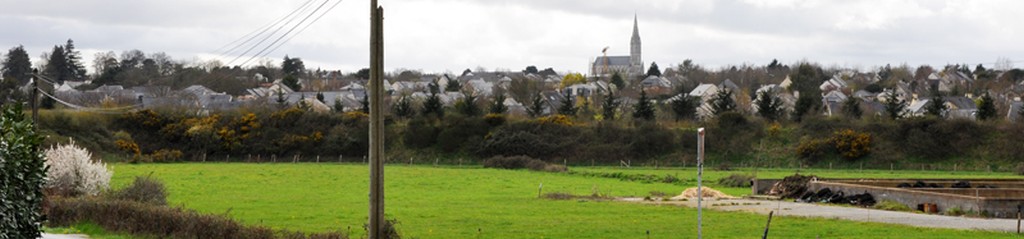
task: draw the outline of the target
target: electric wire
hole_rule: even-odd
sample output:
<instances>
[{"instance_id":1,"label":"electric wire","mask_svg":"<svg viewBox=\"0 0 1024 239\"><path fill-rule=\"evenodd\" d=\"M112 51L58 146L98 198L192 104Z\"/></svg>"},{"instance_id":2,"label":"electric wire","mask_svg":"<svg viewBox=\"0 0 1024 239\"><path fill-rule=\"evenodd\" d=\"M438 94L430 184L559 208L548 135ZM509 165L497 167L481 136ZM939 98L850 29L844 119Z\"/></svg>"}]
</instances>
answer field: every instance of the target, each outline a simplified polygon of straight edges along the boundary
<instances>
[{"instance_id":1,"label":"electric wire","mask_svg":"<svg viewBox=\"0 0 1024 239\"><path fill-rule=\"evenodd\" d=\"M217 52L225 56L239 48L246 45L253 40L262 35L267 31L280 24L293 15L297 13L301 10L305 8L315 0L307 0L307 1L291 12L283 17L277 20L270 23L270 24L260 28L258 28L247 34L215 50ZM246 40L225 51L221 51L230 46L246 38Z\"/></svg>"},{"instance_id":2,"label":"electric wire","mask_svg":"<svg viewBox=\"0 0 1024 239\"><path fill-rule=\"evenodd\" d=\"M276 39L272 43L256 54L241 64L241 66L245 66L249 62L256 58L268 50L272 46L277 43L286 36L295 30L299 26L306 21L322 8L325 5L330 1L326 0L322 3L308 15L302 19L299 23L290 28L287 32L280 36Z\"/></svg>"},{"instance_id":3,"label":"electric wire","mask_svg":"<svg viewBox=\"0 0 1024 239\"><path fill-rule=\"evenodd\" d=\"M290 24L301 15L295 15L286 22L282 24L269 34L264 37L258 42L247 49L247 50L240 54L230 61L229 61L227 65L231 65L250 52L261 45L269 39L274 36L282 29L286 26ZM306 7L305 6L301 12L305 12ZM244 63L240 65L245 65Z\"/></svg>"}]
</instances>

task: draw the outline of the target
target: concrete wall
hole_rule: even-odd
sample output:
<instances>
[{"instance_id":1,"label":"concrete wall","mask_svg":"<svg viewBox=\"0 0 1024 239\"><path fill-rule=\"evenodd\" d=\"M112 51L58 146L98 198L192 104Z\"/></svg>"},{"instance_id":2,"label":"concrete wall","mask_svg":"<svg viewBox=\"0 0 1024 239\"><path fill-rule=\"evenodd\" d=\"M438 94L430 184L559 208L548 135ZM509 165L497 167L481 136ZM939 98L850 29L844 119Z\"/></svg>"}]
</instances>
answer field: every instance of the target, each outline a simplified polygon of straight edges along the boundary
<instances>
[{"instance_id":1,"label":"concrete wall","mask_svg":"<svg viewBox=\"0 0 1024 239\"><path fill-rule=\"evenodd\" d=\"M768 193L768 192L774 184L783 180L779 179L757 179L755 178L752 183L752 195L764 195Z\"/></svg>"},{"instance_id":2,"label":"concrete wall","mask_svg":"<svg viewBox=\"0 0 1024 239\"><path fill-rule=\"evenodd\" d=\"M853 194L868 193L874 196L876 201L888 200L898 202L913 208L917 208L917 205L927 203L936 204L939 211L944 212L954 207L959 208L965 212L979 212L988 214L997 217L1015 217L1017 210L1017 205L1024 203L1024 199L991 199L980 197L910 189L883 187L843 183L819 181L809 183L809 190L816 191L827 188L833 191L842 191L848 195Z\"/></svg>"}]
</instances>

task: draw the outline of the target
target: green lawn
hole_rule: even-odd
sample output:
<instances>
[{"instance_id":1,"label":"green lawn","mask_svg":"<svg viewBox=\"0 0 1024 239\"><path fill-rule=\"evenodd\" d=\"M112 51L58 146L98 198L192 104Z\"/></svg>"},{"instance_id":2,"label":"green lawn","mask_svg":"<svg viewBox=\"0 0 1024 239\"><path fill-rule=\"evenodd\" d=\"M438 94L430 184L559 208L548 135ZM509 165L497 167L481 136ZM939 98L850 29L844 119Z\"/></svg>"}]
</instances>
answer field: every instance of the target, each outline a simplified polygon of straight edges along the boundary
<instances>
[{"instance_id":1,"label":"green lawn","mask_svg":"<svg viewBox=\"0 0 1024 239\"><path fill-rule=\"evenodd\" d=\"M696 210L689 208L575 200L555 201L537 198L538 186L543 182L545 192L567 192L575 194L590 194L595 191L616 196L643 196L652 191L679 193L685 186L657 183L644 183L552 173L471 168L436 168L424 166L388 166L386 170L386 210L389 217L399 220L398 230L406 237L424 238L646 238L646 230L651 232L650 238L666 238L695 237ZM356 238L361 235L367 212L368 168L362 165L315 164L189 164L113 164L114 187L121 187L129 183L133 177L151 175L165 182L170 192L169 203L213 214L226 214L245 223L302 231L351 231ZM792 217L781 217L773 219L771 233L773 238L939 238L1015 238L1011 234L987 232L913 228L903 226ZM705 212L705 237L710 238L758 238L767 219L762 214ZM692 169L655 170L651 169L584 168L575 170L615 171L650 174L678 174L681 179L695 177ZM736 172L707 172L707 178L713 180ZM978 177L1011 177L1011 175L982 175ZM791 172L773 172L780 177ZM847 175L853 172L838 172L834 175ZM833 177L829 174L815 172L819 175Z\"/></svg>"}]
</instances>

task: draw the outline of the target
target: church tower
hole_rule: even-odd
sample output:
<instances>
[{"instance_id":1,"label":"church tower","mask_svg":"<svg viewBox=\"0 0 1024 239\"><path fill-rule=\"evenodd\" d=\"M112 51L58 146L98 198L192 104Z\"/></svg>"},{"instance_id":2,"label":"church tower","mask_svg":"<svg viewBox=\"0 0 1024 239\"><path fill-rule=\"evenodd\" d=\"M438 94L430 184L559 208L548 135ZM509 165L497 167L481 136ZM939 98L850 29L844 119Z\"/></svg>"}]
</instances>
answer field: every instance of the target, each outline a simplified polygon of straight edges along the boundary
<instances>
[{"instance_id":1,"label":"church tower","mask_svg":"<svg viewBox=\"0 0 1024 239\"><path fill-rule=\"evenodd\" d=\"M636 14L634 17L634 24L633 33L631 38L630 49L630 74L640 75L644 74L644 68L642 59L641 46L641 40L639 35L638 22Z\"/></svg>"}]
</instances>

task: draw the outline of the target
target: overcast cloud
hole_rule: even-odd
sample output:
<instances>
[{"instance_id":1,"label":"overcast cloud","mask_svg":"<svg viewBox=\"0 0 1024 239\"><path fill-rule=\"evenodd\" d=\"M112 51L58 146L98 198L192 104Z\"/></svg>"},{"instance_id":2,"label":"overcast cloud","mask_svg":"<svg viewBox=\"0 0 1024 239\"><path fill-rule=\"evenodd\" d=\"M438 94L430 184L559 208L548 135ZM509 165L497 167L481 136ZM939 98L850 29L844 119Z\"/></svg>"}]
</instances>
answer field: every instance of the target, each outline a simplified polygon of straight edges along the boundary
<instances>
[{"instance_id":1,"label":"overcast cloud","mask_svg":"<svg viewBox=\"0 0 1024 239\"><path fill-rule=\"evenodd\" d=\"M885 64L942 65L955 63L992 64L999 56L1024 61L1024 27L1017 23L1024 1L1006 0L978 1L926 1L892 0L862 1L762 0L379 0L385 8L386 68L403 68L439 72L481 67L519 70L531 65L565 71L585 72L589 61L608 45L612 55L627 55L634 13L638 14L645 63L657 62L663 67L675 65L688 58L707 66L751 64L763 65L775 58L789 64L803 59L829 65L867 68ZM135 0L131 1L81 0L70 1L42 0L28 1L0 0L0 49L23 44L37 62L40 55L69 38L74 40L88 62L98 52L138 49L147 53L166 52L176 59L190 61L217 59L227 63L236 57L218 55L219 48L299 8L306 0ZM285 54L304 59L307 67L351 71L364 67L368 59L368 1L345 0L326 16L267 57L279 62ZM247 60L258 48L234 64Z\"/></svg>"}]
</instances>

